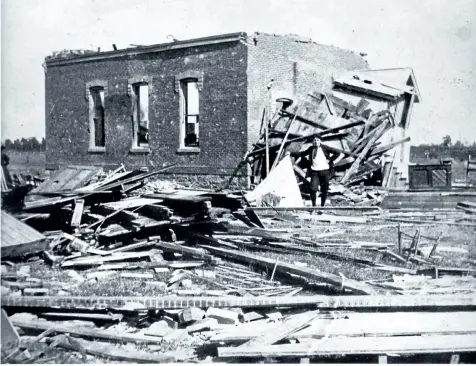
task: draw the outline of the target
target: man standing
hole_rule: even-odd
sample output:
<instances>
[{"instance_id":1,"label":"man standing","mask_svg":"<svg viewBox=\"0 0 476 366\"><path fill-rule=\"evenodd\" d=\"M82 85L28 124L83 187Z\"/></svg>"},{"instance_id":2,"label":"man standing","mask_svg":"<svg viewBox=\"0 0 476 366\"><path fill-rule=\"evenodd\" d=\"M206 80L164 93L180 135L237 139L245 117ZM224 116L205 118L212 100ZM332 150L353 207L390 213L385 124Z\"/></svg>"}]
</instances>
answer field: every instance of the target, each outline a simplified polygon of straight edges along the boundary
<instances>
[{"instance_id":1,"label":"man standing","mask_svg":"<svg viewBox=\"0 0 476 366\"><path fill-rule=\"evenodd\" d=\"M333 159L330 158L328 153L321 145L321 140L316 137L313 140L312 146L305 152L309 152L308 162L309 160L308 174L311 178L311 196L312 206L316 206L316 202L317 192L320 186L321 198L321 206L323 207L326 201L329 187L329 179L334 173Z\"/></svg>"}]
</instances>

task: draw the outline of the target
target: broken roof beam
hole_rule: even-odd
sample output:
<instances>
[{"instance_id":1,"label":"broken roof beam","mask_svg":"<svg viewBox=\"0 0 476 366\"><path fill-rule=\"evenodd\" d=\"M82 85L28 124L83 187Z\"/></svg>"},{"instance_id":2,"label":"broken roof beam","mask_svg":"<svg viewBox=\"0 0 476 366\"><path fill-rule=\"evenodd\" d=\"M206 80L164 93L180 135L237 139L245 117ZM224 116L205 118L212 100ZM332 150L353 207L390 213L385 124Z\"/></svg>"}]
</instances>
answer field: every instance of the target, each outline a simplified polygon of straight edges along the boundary
<instances>
[{"instance_id":1,"label":"broken roof beam","mask_svg":"<svg viewBox=\"0 0 476 366\"><path fill-rule=\"evenodd\" d=\"M350 279L344 279L340 276L301 267L291 264L279 262L279 263L276 267L276 272L285 274L288 273L303 277L307 279L327 283L340 288L352 290L355 294L379 294L381 291L370 285L366 284ZM272 271L276 264L275 260L242 252L208 246L202 246L211 252L219 256L229 259L236 260L247 263L261 265Z\"/></svg>"},{"instance_id":2,"label":"broken roof beam","mask_svg":"<svg viewBox=\"0 0 476 366\"><path fill-rule=\"evenodd\" d=\"M346 172L344 176L339 183L344 184L349 181L351 177L355 174L361 163L366 156L377 139L380 138L385 131L389 123L389 120L386 120L381 126L377 127L378 131L368 142L364 149L360 153L357 158L352 164L351 166Z\"/></svg>"},{"instance_id":3,"label":"broken roof beam","mask_svg":"<svg viewBox=\"0 0 476 366\"><path fill-rule=\"evenodd\" d=\"M313 138L314 137L321 137L327 134L338 132L338 131L349 128L365 124L365 122L363 121L350 122L350 123L332 128L327 129L323 131L317 133L313 133L308 135L294 138L286 141L286 144L288 144ZM247 155L252 156L265 152L266 148L260 148L255 150ZM282 144L278 144L274 145L268 147L271 150L279 149ZM353 155L352 153L341 151L337 152L343 152L348 155Z\"/></svg>"},{"instance_id":4,"label":"broken roof beam","mask_svg":"<svg viewBox=\"0 0 476 366\"><path fill-rule=\"evenodd\" d=\"M409 136L397 141L396 141L384 146L382 146L374 150L370 155L370 157L382 154L390 150L396 146L410 141L411 139Z\"/></svg>"}]
</instances>

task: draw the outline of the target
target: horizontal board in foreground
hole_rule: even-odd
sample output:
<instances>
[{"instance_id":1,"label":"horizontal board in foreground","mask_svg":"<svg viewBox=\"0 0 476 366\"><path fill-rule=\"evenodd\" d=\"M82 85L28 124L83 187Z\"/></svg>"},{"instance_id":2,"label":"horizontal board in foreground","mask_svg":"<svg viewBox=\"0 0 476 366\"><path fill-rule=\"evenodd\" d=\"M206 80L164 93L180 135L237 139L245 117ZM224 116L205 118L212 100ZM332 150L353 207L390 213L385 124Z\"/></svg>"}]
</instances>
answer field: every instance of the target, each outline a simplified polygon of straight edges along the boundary
<instances>
[{"instance_id":1,"label":"horizontal board in foreground","mask_svg":"<svg viewBox=\"0 0 476 366\"><path fill-rule=\"evenodd\" d=\"M470 335L407 336L389 337L333 338L320 339L310 343L288 344L280 345L245 347L218 347L218 357L306 357L330 355L355 354L410 354L433 353L462 352L471 352L476 351L476 335L472 334Z\"/></svg>"},{"instance_id":2,"label":"horizontal board in foreground","mask_svg":"<svg viewBox=\"0 0 476 366\"><path fill-rule=\"evenodd\" d=\"M476 307L476 295L458 295L366 295L344 296L299 296L291 297L287 296L271 297L260 296L251 298L247 297L202 297L170 296L148 297L126 296L122 297L94 296L50 296L46 297L32 296L1 296L1 306L30 307L52 307L78 309L83 308L94 308L98 309L113 308L120 309L130 302L137 308L139 303L142 309L180 309L188 307L198 307L202 308L215 307L240 307L244 308L271 307L281 306L292 307L308 306L318 308L381 308L379 309L402 307L422 308L431 307Z\"/></svg>"}]
</instances>

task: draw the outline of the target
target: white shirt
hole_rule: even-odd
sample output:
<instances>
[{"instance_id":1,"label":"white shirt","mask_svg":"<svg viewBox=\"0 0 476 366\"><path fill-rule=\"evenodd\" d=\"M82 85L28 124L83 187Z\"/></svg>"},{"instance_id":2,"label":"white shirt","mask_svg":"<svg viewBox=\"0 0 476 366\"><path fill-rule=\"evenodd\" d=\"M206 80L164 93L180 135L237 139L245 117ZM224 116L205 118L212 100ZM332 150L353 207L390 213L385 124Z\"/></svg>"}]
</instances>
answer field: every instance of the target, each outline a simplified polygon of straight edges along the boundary
<instances>
[{"instance_id":1,"label":"white shirt","mask_svg":"<svg viewBox=\"0 0 476 366\"><path fill-rule=\"evenodd\" d=\"M316 155L312 161L311 169L315 171L328 170L329 168L329 164L323 151L321 147L318 147Z\"/></svg>"}]
</instances>

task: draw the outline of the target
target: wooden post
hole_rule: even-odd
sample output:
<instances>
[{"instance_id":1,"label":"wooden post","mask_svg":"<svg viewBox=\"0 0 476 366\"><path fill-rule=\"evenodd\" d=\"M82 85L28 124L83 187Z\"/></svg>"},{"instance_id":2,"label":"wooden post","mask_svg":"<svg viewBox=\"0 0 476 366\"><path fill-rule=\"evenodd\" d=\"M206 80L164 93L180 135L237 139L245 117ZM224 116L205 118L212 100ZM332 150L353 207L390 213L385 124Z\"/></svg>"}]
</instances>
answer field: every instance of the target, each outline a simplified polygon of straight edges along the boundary
<instances>
[{"instance_id":1,"label":"wooden post","mask_svg":"<svg viewBox=\"0 0 476 366\"><path fill-rule=\"evenodd\" d=\"M450 363L453 364L458 364L460 360L460 355L458 354L452 354L451 356Z\"/></svg>"},{"instance_id":2,"label":"wooden post","mask_svg":"<svg viewBox=\"0 0 476 366\"><path fill-rule=\"evenodd\" d=\"M382 184L383 187L388 187L391 181L393 167L396 153L396 150L393 155L392 159L389 164L387 173L386 171L384 177Z\"/></svg>"},{"instance_id":3,"label":"wooden post","mask_svg":"<svg viewBox=\"0 0 476 366\"><path fill-rule=\"evenodd\" d=\"M271 170L274 169L279 162L279 160L285 145L290 132L292 127L301 108L304 103L305 98L297 108L293 118L291 121L289 126L284 137L283 138L281 145L274 161Z\"/></svg>"},{"instance_id":4,"label":"wooden post","mask_svg":"<svg viewBox=\"0 0 476 366\"><path fill-rule=\"evenodd\" d=\"M417 232L415 242L414 255L418 255L417 254L419 243L420 238L421 234L420 230L417 230Z\"/></svg>"},{"instance_id":5,"label":"wooden post","mask_svg":"<svg viewBox=\"0 0 476 366\"><path fill-rule=\"evenodd\" d=\"M437 237L436 241L431 250L429 254L428 258L432 258L430 257L435 254L437 247L441 239L443 233L442 231L438 237Z\"/></svg>"},{"instance_id":6,"label":"wooden post","mask_svg":"<svg viewBox=\"0 0 476 366\"><path fill-rule=\"evenodd\" d=\"M398 254L401 255L401 244L402 238L401 225L399 222L398 227Z\"/></svg>"},{"instance_id":7,"label":"wooden post","mask_svg":"<svg viewBox=\"0 0 476 366\"><path fill-rule=\"evenodd\" d=\"M74 227L79 227L80 225L84 207L84 199L78 199L76 200L75 201L75 205L73 214L71 220L71 226Z\"/></svg>"},{"instance_id":8,"label":"wooden post","mask_svg":"<svg viewBox=\"0 0 476 366\"><path fill-rule=\"evenodd\" d=\"M275 266L274 266L270 280L270 281L274 281L273 280L275 274L279 259L279 255L278 258L276 260Z\"/></svg>"},{"instance_id":9,"label":"wooden post","mask_svg":"<svg viewBox=\"0 0 476 366\"><path fill-rule=\"evenodd\" d=\"M388 360L387 355L379 355L378 358L378 363L381 364L387 364L388 362Z\"/></svg>"},{"instance_id":10,"label":"wooden post","mask_svg":"<svg viewBox=\"0 0 476 366\"><path fill-rule=\"evenodd\" d=\"M269 122L268 118L266 118L265 129L265 145L266 151L265 155L266 161L266 177L268 176L270 168L269 153L269 149L268 132L268 128Z\"/></svg>"}]
</instances>

